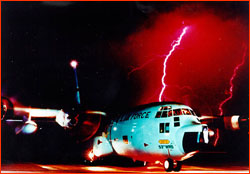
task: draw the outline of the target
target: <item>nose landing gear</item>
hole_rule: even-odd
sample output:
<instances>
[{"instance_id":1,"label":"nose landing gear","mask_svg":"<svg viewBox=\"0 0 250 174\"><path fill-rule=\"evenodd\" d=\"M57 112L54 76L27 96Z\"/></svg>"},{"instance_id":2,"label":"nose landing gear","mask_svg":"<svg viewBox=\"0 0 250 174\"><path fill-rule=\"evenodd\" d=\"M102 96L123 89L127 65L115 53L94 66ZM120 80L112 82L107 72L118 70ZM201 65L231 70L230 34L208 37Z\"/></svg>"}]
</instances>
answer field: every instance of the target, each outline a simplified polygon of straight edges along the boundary
<instances>
[{"instance_id":1,"label":"nose landing gear","mask_svg":"<svg viewBox=\"0 0 250 174\"><path fill-rule=\"evenodd\" d=\"M166 161L165 159L164 165L164 169L167 171L172 171L173 169L173 160L169 159L167 159Z\"/></svg>"},{"instance_id":2,"label":"nose landing gear","mask_svg":"<svg viewBox=\"0 0 250 174\"><path fill-rule=\"evenodd\" d=\"M164 165L163 163L164 167L164 168L167 172L172 171L180 171L181 169L182 164L181 161L176 161L169 158L170 159L165 160Z\"/></svg>"}]
</instances>

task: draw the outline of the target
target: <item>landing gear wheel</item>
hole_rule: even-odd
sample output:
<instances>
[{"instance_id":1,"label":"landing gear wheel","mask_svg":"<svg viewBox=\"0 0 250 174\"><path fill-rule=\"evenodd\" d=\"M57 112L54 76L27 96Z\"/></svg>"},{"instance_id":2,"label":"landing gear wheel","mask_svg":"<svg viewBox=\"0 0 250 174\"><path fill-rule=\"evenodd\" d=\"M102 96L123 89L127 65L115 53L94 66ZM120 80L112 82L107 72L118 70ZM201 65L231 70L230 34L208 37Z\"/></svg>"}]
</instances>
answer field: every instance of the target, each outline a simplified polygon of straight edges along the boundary
<instances>
[{"instance_id":1,"label":"landing gear wheel","mask_svg":"<svg viewBox=\"0 0 250 174\"><path fill-rule=\"evenodd\" d=\"M164 169L167 171L172 171L173 169L173 160L169 159L167 159L164 163Z\"/></svg>"},{"instance_id":2,"label":"landing gear wheel","mask_svg":"<svg viewBox=\"0 0 250 174\"><path fill-rule=\"evenodd\" d=\"M180 171L182 166L182 162L180 161L176 161L173 167L173 171Z\"/></svg>"}]
</instances>

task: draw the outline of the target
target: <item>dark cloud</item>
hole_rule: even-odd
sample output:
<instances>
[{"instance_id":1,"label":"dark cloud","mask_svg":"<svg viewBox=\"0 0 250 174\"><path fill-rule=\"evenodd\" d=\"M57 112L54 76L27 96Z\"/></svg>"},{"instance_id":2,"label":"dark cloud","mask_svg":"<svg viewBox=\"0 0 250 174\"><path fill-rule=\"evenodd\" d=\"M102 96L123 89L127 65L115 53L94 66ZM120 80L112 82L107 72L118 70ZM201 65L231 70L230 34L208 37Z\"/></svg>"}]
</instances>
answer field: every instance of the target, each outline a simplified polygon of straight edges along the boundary
<instances>
[{"instance_id":1,"label":"dark cloud","mask_svg":"<svg viewBox=\"0 0 250 174\"><path fill-rule=\"evenodd\" d=\"M147 13L145 14L149 13L153 13L151 12L155 11L155 7L149 2L145 2L137 1L138 2L134 2L136 3L136 7L143 13Z\"/></svg>"}]
</instances>

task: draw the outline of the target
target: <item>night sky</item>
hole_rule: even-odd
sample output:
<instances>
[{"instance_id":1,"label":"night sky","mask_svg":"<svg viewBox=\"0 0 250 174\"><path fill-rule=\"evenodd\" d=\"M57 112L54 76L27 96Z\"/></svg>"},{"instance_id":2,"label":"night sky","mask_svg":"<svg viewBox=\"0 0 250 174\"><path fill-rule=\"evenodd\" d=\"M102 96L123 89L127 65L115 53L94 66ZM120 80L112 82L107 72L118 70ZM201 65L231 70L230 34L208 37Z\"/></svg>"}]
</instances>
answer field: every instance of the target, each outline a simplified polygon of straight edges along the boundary
<instances>
[{"instance_id":1,"label":"night sky","mask_svg":"<svg viewBox=\"0 0 250 174\"><path fill-rule=\"evenodd\" d=\"M105 111L118 111L138 105L153 102L157 102L161 88L161 77L163 73L163 62L171 47L172 42L177 39L185 25L189 28L182 41L168 61L167 66L167 75L165 80L168 85L164 93L164 100L181 102L189 105L202 114L219 115L218 107L221 102L230 96L230 79L234 72L234 68L244 60L244 65L240 66L234 79L233 97L223 105L224 114L248 114L248 94L249 90L248 61L248 20L248 2L2 2L2 76L2 96L9 97L19 105L47 108L53 108L69 110L74 106L75 82L73 69L68 65L73 58L79 62L78 73L82 104L87 109L99 109Z\"/></svg>"}]
</instances>

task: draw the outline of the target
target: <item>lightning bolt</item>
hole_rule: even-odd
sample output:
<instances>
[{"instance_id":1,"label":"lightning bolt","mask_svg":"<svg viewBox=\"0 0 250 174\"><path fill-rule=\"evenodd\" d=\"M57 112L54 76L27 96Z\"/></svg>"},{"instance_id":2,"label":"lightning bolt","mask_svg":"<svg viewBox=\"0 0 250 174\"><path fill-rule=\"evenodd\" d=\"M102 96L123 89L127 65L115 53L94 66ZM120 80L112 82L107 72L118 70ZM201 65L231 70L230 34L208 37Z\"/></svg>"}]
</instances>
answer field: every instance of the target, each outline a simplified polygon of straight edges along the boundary
<instances>
[{"instance_id":1,"label":"lightning bolt","mask_svg":"<svg viewBox=\"0 0 250 174\"><path fill-rule=\"evenodd\" d=\"M150 59L150 60L141 65L142 66L136 67L132 67L132 70L128 73L128 77L133 73L136 71L141 70L142 69L150 63L156 59Z\"/></svg>"},{"instance_id":2,"label":"lightning bolt","mask_svg":"<svg viewBox=\"0 0 250 174\"><path fill-rule=\"evenodd\" d=\"M166 72L166 65L169 58L172 54L177 46L179 46L182 39L186 32L188 28L189 27L185 27L182 32L178 39L172 42L174 43L171 44L172 48L166 56L164 62L163 67L164 65L163 71L163 75L161 80L162 84L162 89L159 95L159 100L161 103L162 99L162 96L165 90L166 86L167 86L165 82Z\"/></svg>"},{"instance_id":3,"label":"lightning bolt","mask_svg":"<svg viewBox=\"0 0 250 174\"><path fill-rule=\"evenodd\" d=\"M244 46L245 48L243 56L241 63L238 64L234 69L234 71L232 77L230 79L230 83L229 81L230 86L229 91L229 97L228 97L220 103L219 107L220 115L221 117L223 114L223 110L222 108L225 103L231 99L232 99L233 95L233 87L234 89L233 81L235 78L237 74L238 69L245 63L246 50L246 46Z\"/></svg>"},{"instance_id":4,"label":"lightning bolt","mask_svg":"<svg viewBox=\"0 0 250 174\"><path fill-rule=\"evenodd\" d=\"M152 58L147 61L141 65L137 66L138 67L132 66L130 66L131 69L128 73L128 78L130 78L131 74L135 72L143 69L147 66L154 61L159 59L160 58L161 59L165 57L166 56L158 55L154 55L153 54L154 58Z\"/></svg>"}]
</instances>

